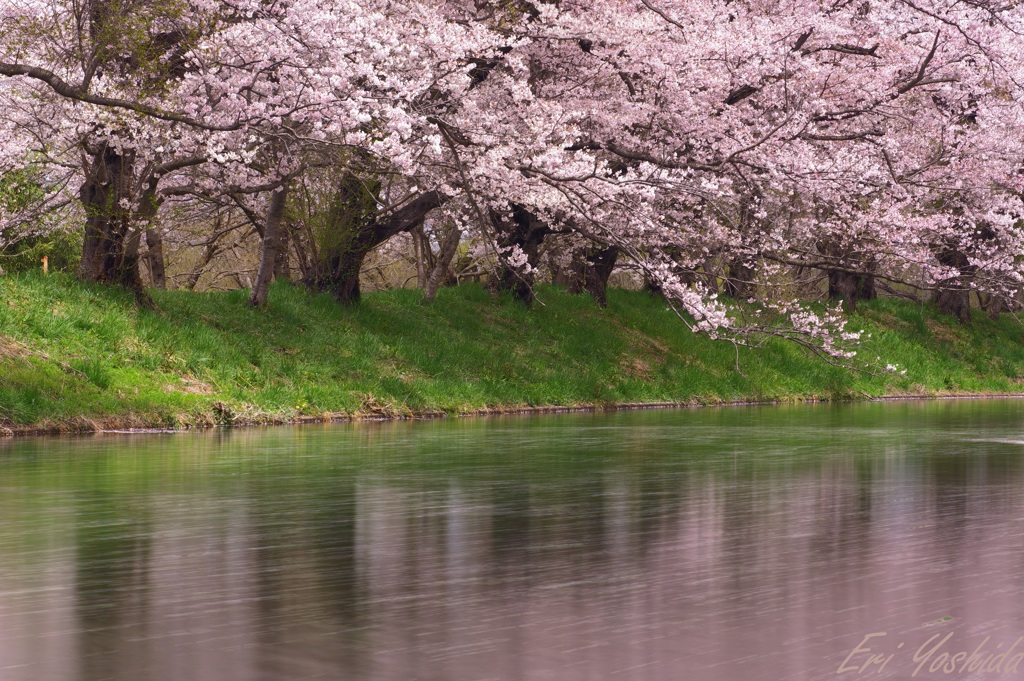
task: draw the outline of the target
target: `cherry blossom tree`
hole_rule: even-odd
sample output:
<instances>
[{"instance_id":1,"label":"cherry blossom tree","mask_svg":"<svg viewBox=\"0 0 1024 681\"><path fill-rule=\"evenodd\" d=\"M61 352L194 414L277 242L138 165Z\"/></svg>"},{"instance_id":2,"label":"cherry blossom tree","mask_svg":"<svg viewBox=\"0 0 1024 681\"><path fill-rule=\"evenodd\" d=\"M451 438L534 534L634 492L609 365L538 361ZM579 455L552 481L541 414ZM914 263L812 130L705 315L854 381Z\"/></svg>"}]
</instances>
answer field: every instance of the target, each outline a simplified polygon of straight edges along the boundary
<instances>
[{"instance_id":1,"label":"cherry blossom tree","mask_svg":"<svg viewBox=\"0 0 1024 681\"><path fill-rule=\"evenodd\" d=\"M481 83L444 121L465 142L461 154L476 194L489 211L513 217L518 214L550 229L567 229L617 249L638 263L699 330L714 331L734 323L713 290L717 281L739 270L745 279L774 280L797 268L828 272L832 295L850 301L871 294L874 279L939 291L975 288L1008 294L1020 284L1013 264L1020 253L1021 61L1015 50L1020 38L1021 12L1012 6L920 4L897 1L823 6L814 3L736 2L676 3L568 2L535 5L507 30L517 39ZM784 307L808 335L821 339L823 319L787 302ZM827 352L842 352L829 343L817 346Z\"/></svg>"},{"instance_id":2,"label":"cherry blossom tree","mask_svg":"<svg viewBox=\"0 0 1024 681\"><path fill-rule=\"evenodd\" d=\"M65 206L73 196L86 226L80 273L86 279L123 285L135 291L141 301L148 301L140 281L138 264L140 240L161 201L157 188L162 177L206 160L197 131L220 127L164 105L173 101L175 88L191 68L187 60L205 15L186 12L182 3L93 0L84 3L6 2L0 16L0 74L10 77L0 84L0 101L9 115L0 166L5 171L28 163L39 168L49 199Z\"/></svg>"},{"instance_id":3,"label":"cherry blossom tree","mask_svg":"<svg viewBox=\"0 0 1024 681\"><path fill-rule=\"evenodd\" d=\"M559 270L599 297L616 261L640 270L692 329L746 343L752 333L789 336L828 356L848 357L843 319L836 309L812 312L805 303L824 296L850 306L885 289L927 291L944 310L968 321L972 291L995 311L1012 302L1021 287L1024 135L1024 13L1014 3L889 0L819 3L808 0L480 0L475 1L351 0L9 0L0 13L0 104L8 115L0 125L0 171L33 165L50 207L76 201L86 229L82 277L128 285L139 291L138 246L166 197L232 203L262 235L262 258L250 302L262 306L291 236L289 208L318 222L318 242L306 242L310 286L332 290L342 302L358 299L360 264L370 248L436 219L449 226L440 252L450 261L462 234L475 234L502 263L499 281L528 301L546 241L562 254ZM314 185L323 201L306 201L296 188ZM418 277L435 291L442 269Z\"/></svg>"}]
</instances>

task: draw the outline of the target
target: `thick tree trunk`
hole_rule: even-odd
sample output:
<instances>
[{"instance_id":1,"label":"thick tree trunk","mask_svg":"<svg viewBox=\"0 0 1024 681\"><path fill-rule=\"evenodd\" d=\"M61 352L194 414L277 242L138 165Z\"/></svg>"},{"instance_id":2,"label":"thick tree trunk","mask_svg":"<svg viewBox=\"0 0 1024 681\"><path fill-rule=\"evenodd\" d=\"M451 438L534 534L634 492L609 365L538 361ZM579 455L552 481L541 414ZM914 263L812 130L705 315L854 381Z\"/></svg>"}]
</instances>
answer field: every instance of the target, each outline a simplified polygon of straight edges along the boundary
<instances>
[{"instance_id":1,"label":"thick tree trunk","mask_svg":"<svg viewBox=\"0 0 1024 681\"><path fill-rule=\"evenodd\" d=\"M304 279L304 284L313 290L330 291L341 304L356 304L360 298L360 272L365 257L375 248L401 232L411 231L421 225L428 212L446 203L447 197L435 191L424 193L387 216L373 218L377 200L366 191L365 185L359 178L349 177L342 180L330 217L331 227L319 245L317 261L312 273Z\"/></svg>"},{"instance_id":2,"label":"thick tree trunk","mask_svg":"<svg viewBox=\"0 0 1024 681\"><path fill-rule=\"evenodd\" d=\"M526 209L518 204L512 204L512 210L507 217L492 211L491 220L497 234L497 245L502 249L517 247L524 253L531 268L536 268L540 249L546 235L550 233L551 229ZM502 263L499 269L496 286L499 291L511 291L515 298L530 306L534 299L533 284L535 279L532 271L528 273L510 267Z\"/></svg>"},{"instance_id":3,"label":"thick tree trunk","mask_svg":"<svg viewBox=\"0 0 1024 681\"><path fill-rule=\"evenodd\" d=\"M753 267L745 261L737 260L729 263L723 285L724 293L735 300L747 300L755 296L755 287L754 282L755 272Z\"/></svg>"},{"instance_id":4,"label":"thick tree trunk","mask_svg":"<svg viewBox=\"0 0 1024 681\"><path fill-rule=\"evenodd\" d=\"M969 289L965 288L955 288L957 281L948 279L944 287L936 291L934 301L941 312L955 317L959 322L966 324L970 322L971 318L970 314Z\"/></svg>"},{"instance_id":5,"label":"thick tree trunk","mask_svg":"<svg viewBox=\"0 0 1024 681\"><path fill-rule=\"evenodd\" d=\"M619 249L615 247L607 247L588 257L588 265L586 275L585 288L602 308L607 306L607 294L608 282L619 257Z\"/></svg>"},{"instance_id":6,"label":"thick tree trunk","mask_svg":"<svg viewBox=\"0 0 1024 681\"><path fill-rule=\"evenodd\" d=\"M343 305L354 305L361 299L360 274L363 262L368 254L377 244L372 246L345 251L332 259L331 265L332 275L330 279L321 283L323 287L329 286L336 300Z\"/></svg>"},{"instance_id":7,"label":"thick tree trunk","mask_svg":"<svg viewBox=\"0 0 1024 681\"><path fill-rule=\"evenodd\" d=\"M846 272L846 271L831 270L827 272L829 285L828 292L829 298L833 300L841 300L848 305L848 310L855 310L858 301L874 300L877 296L874 279L872 274Z\"/></svg>"},{"instance_id":8,"label":"thick tree trunk","mask_svg":"<svg viewBox=\"0 0 1024 681\"><path fill-rule=\"evenodd\" d=\"M833 265L834 270L826 266L822 268L828 277L828 293L830 300L843 300L849 310L855 310L859 301L871 300L877 297L873 273L876 266L852 245L823 240L818 243L818 251L829 259L829 264Z\"/></svg>"},{"instance_id":9,"label":"thick tree trunk","mask_svg":"<svg viewBox=\"0 0 1024 681\"><path fill-rule=\"evenodd\" d=\"M941 264L958 270L960 274L938 283L933 300L941 312L955 317L959 321L965 325L971 322L970 304L970 290L969 281L974 276L975 268L971 265L967 255L953 248L947 248L940 251L935 255Z\"/></svg>"},{"instance_id":10,"label":"thick tree trunk","mask_svg":"<svg viewBox=\"0 0 1024 681\"><path fill-rule=\"evenodd\" d=\"M132 290L142 290L142 285L137 252L131 254L127 248L128 227L123 221L105 216L95 216L87 218L82 260L79 271L80 277L85 280L108 284L120 285Z\"/></svg>"},{"instance_id":11,"label":"thick tree trunk","mask_svg":"<svg viewBox=\"0 0 1024 681\"><path fill-rule=\"evenodd\" d=\"M139 265L139 243L141 235L131 227L130 192L133 162L130 154L122 155L105 146L94 155L89 174L80 191L80 198L86 213L85 233L79 275L84 280L122 286L132 291L140 304L150 306L152 302L142 284Z\"/></svg>"},{"instance_id":12,"label":"thick tree trunk","mask_svg":"<svg viewBox=\"0 0 1024 681\"><path fill-rule=\"evenodd\" d=\"M321 259L312 276L306 278L303 283L312 290L325 291L332 293L336 300L345 305L352 305L358 303L361 297L360 280L360 272L366 256L383 241L378 241L375 235L367 234L365 239L355 243L349 242L326 253L321 253Z\"/></svg>"},{"instance_id":13,"label":"thick tree trunk","mask_svg":"<svg viewBox=\"0 0 1024 681\"><path fill-rule=\"evenodd\" d=\"M274 276L280 250L282 246L282 225L284 212L288 191L287 182L280 189L271 192L264 228L261 253L261 259L257 273L256 280L253 284L250 297L250 305L254 307L264 307L267 303L270 284Z\"/></svg>"},{"instance_id":14,"label":"thick tree trunk","mask_svg":"<svg viewBox=\"0 0 1024 681\"><path fill-rule=\"evenodd\" d=\"M579 294L585 291L591 294L600 307L607 307L607 284L619 256L619 249L615 247L598 248L574 258L568 272L563 272L561 276L567 280L567 288L570 293Z\"/></svg>"}]
</instances>

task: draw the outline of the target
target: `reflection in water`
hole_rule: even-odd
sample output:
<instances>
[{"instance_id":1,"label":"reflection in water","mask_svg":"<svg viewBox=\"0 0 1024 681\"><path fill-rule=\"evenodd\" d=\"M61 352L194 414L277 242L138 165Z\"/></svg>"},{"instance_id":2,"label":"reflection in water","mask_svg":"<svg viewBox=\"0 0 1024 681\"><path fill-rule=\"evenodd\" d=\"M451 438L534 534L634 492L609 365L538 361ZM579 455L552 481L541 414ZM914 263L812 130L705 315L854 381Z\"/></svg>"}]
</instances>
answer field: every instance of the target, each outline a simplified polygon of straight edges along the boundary
<instances>
[{"instance_id":1,"label":"reflection in water","mask_svg":"<svg viewBox=\"0 0 1024 681\"><path fill-rule=\"evenodd\" d=\"M224 432L152 437L113 436L4 442L0 451L0 681L395 679L831 679L842 665L859 668L869 653L850 654L868 633L887 632L864 645L891 657L883 669L843 677L909 678L917 667L914 656L933 634L951 635L916 677L945 676L927 666L944 652L1005 651L1024 633L1024 565L1021 426L1024 404L1010 401L653 412ZM1007 662L976 678L1018 678Z\"/></svg>"}]
</instances>

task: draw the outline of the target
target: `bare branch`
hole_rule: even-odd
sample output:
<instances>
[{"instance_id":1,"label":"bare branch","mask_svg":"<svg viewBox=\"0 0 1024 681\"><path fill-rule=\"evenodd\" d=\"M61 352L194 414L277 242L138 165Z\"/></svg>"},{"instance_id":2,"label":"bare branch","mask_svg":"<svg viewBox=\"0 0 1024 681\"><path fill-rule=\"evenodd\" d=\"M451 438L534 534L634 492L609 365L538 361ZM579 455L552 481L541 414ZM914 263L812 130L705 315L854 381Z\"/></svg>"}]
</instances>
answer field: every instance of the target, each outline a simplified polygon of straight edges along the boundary
<instances>
[{"instance_id":1,"label":"bare branch","mask_svg":"<svg viewBox=\"0 0 1024 681\"><path fill-rule=\"evenodd\" d=\"M664 11L657 7L647 0L641 0L642 4L652 11L659 15L663 19L686 33L686 27L681 23L672 18Z\"/></svg>"},{"instance_id":2,"label":"bare branch","mask_svg":"<svg viewBox=\"0 0 1024 681\"><path fill-rule=\"evenodd\" d=\"M899 94L903 94L913 88L923 84L925 78L926 70L936 53L941 32L936 31L933 43L929 52L923 60L915 76L897 90Z\"/></svg>"}]
</instances>

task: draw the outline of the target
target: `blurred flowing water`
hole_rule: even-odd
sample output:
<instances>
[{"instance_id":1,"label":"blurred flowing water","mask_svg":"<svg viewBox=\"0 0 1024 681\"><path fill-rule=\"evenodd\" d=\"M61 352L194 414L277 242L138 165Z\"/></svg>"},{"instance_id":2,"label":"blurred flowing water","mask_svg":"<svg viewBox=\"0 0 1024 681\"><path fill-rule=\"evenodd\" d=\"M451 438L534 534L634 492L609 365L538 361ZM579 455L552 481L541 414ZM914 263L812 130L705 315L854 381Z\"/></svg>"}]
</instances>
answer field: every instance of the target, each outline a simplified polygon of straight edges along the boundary
<instances>
[{"instance_id":1,"label":"blurred flowing water","mask_svg":"<svg viewBox=\"0 0 1024 681\"><path fill-rule=\"evenodd\" d=\"M1024 622L1024 402L1007 400L708 409L220 431L186 434L9 440L0 443L0 681L512 680L691 679L710 681L857 678L1024 678Z\"/></svg>"}]
</instances>

